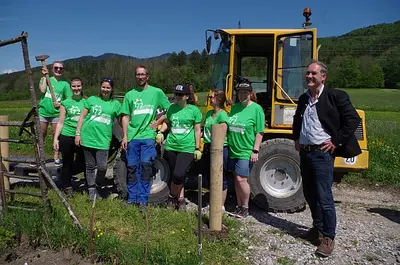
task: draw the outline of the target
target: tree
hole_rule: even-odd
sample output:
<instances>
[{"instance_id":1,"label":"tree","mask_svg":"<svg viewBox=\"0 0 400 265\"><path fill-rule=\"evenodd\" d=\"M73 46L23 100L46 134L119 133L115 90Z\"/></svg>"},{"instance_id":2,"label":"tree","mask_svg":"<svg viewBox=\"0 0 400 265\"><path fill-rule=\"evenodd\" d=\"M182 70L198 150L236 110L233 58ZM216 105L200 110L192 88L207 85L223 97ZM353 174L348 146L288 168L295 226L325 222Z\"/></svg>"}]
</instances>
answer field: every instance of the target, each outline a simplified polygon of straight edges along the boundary
<instances>
[{"instance_id":1,"label":"tree","mask_svg":"<svg viewBox=\"0 0 400 265\"><path fill-rule=\"evenodd\" d=\"M332 87L345 88L355 88L359 87L358 85L358 81L360 78L361 72L359 68L359 65L357 60L350 56L340 56L333 59L329 67L330 69L328 73L327 85Z\"/></svg>"},{"instance_id":2,"label":"tree","mask_svg":"<svg viewBox=\"0 0 400 265\"><path fill-rule=\"evenodd\" d=\"M385 87L388 88L400 88L399 86L400 82L400 45L393 47L382 54L379 60L383 70L385 77Z\"/></svg>"},{"instance_id":3,"label":"tree","mask_svg":"<svg viewBox=\"0 0 400 265\"><path fill-rule=\"evenodd\" d=\"M384 73L382 67L378 64L377 60L375 60L370 56L362 56L364 57L360 57L358 61L359 67L361 73L359 77L358 83L358 87L361 88L380 88L384 87Z\"/></svg>"}]
</instances>

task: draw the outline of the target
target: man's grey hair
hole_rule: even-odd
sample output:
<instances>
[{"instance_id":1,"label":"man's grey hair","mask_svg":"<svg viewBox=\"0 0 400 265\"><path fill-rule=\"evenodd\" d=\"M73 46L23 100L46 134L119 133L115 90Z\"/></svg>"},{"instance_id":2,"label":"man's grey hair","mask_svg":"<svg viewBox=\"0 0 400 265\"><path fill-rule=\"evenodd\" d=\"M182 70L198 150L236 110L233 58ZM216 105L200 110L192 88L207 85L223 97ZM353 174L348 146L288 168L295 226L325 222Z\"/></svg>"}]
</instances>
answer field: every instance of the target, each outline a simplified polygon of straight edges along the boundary
<instances>
[{"instance_id":1,"label":"man's grey hair","mask_svg":"<svg viewBox=\"0 0 400 265\"><path fill-rule=\"evenodd\" d=\"M316 64L320 66L321 68L320 72L322 73L320 74L327 74L328 70L328 69L325 63L322 62L317 60L314 60L310 63L309 63L307 67L311 65L312 64Z\"/></svg>"}]
</instances>

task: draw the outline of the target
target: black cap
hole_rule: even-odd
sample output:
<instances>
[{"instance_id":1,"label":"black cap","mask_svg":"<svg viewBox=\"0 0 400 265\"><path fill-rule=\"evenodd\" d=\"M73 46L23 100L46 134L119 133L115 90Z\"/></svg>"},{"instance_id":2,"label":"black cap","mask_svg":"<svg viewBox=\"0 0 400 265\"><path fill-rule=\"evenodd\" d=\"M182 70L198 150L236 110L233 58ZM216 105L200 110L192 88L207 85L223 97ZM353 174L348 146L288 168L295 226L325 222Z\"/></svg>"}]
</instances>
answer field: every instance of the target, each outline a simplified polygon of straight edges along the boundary
<instances>
[{"instance_id":1,"label":"black cap","mask_svg":"<svg viewBox=\"0 0 400 265\"><path fill-rule=\"evenodd\" d=\"M172 93L177 94L190 94L190 92L188 86L179 84L180 85L178 85L174 88L174 92Z\"/></svg>"}]
</instances>

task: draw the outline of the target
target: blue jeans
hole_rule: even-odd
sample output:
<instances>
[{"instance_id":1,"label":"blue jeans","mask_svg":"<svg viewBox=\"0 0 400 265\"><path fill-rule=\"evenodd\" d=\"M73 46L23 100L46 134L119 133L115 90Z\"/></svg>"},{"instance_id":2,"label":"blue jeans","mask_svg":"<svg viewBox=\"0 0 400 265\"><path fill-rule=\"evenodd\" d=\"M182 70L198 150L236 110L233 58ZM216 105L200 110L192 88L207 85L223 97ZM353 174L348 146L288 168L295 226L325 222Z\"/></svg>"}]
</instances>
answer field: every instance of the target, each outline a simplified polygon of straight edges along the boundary
<instances>
[{"instance_id":1,"label":"blue jeans","mask_svg":"<svg viewBox=\"0 0 400 265\"><path fill-rule=\"evenodd\" d=\"M155 141L154 139L149 139L137 140L133 139L128 143L127 154L127 163L128 175L127 179L128 201L130 203L147 203L151 187L151 180L153 173L153 162L156 156Z\"/></svg>"},{"instance_id":2,"label":"blue jeans","mask_svg":"<svg viewBox=\"0 0 400 265\"><path fill-rule=\"evenodd\" d=\"M332 192L334 161L334 157L329 152L325 152L321 150L310 151L300 150L300 165L303 183L303 192L306 200L310 208L314 226L326 236L334 239L336 231L336 212Z\"/></svg>"}]
</instances>

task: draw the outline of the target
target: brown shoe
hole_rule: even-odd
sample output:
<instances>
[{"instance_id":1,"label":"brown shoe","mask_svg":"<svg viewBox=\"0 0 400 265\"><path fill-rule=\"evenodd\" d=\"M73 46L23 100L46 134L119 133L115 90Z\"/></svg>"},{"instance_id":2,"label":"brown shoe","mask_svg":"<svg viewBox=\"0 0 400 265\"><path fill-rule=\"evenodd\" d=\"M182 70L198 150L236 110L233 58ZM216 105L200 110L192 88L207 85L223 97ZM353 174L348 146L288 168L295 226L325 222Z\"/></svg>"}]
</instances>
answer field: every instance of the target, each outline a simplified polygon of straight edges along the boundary
<instances>
[{"instance_id":1,"label":"brown shoe","mask_svg":"<svg viewBox=\"0 0 400 265\"><path fill-rule=\"evenodd\" d=\"M324 237L321 243L316 250L316 254L321 256L324 257L328 257L332 254L334 247L334 240L328 237Z\"/></svg>"}]
</instances>

